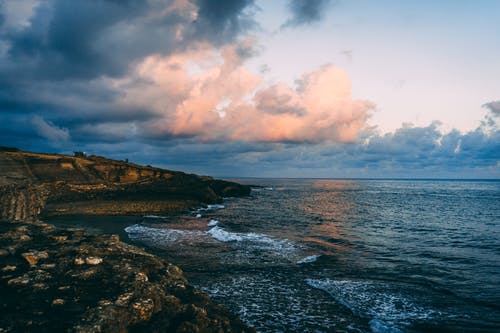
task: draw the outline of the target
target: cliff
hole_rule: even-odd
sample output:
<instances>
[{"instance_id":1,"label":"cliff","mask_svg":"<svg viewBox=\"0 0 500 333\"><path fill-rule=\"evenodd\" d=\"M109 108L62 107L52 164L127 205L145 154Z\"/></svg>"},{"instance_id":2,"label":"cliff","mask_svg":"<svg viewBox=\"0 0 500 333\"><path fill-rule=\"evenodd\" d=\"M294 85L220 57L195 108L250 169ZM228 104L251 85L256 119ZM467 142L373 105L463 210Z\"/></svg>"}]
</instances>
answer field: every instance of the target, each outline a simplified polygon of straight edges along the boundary
<instances>
[{"instance_id":1,"label":"cliff","mask_svg":"<svg viewBox=\"0 0 500 333\"><path fill-rule=\"evenodd\" d=\"M21 221L35 219L39 216L62 215L133 215L149 213L159 214L185 210L197 205L220 202L222 197L248 195L251 188L236 183L174 171L109 159L97 156L73 156L25 152L10 148L0 147L0 218Z\"/></svg>"}]
</instances>

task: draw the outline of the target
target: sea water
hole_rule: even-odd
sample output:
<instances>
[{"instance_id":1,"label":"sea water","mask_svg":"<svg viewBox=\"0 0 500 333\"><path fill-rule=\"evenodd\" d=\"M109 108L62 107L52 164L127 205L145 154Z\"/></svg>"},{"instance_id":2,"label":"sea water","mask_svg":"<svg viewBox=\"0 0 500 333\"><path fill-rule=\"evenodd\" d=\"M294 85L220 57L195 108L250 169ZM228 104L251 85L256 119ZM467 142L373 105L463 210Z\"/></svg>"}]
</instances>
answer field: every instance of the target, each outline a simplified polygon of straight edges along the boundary
<instances>
[{"instance_id":1,"label":"sea water","mask_svg":"<svg viewBox=\"0 0 500 333\"><path fill-rule=\"evenodd\" d=\"M500 181L400 180L308 180L286 179L239 179L241 183L257 185L248 198L226 198L223 205L206 207L182 216L161 218L147 217L125 229L131 240L150 247L182 267L193 284L210 294L214 300L226 306L243 320L263 332L500 332Z\"/></svg>"}]
</instances>

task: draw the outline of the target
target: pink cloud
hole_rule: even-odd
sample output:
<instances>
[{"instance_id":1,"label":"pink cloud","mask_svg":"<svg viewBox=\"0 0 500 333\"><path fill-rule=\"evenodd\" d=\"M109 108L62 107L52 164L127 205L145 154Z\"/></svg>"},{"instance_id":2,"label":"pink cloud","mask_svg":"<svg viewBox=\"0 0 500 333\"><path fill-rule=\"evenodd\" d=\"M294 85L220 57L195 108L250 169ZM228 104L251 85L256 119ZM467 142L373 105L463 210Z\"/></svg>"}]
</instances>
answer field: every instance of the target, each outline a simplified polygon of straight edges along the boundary
<instances>
[{"instance_id":1,"label":"pink cloud","mask_svg":"<svg viewBox=\"0 0 500 333\"><path fill-rule=\"evenodd\" d=\"M250 71L243 66L244 59L241 50L251 49L253 41L248 39L240 44L228 46L219 51L202 44L189 51L167 57L149 56L134 67L133 75L125 79L111 81L115 88L123 92L120 103L154 111L159 117L141 128L150 135L183 136L195 137L201 141L228 140L259 141L300 141L318 142L329 141L352 142L365 127L374 104L368 101L351 99L350 81L345 72L335 66L327 65L302 76L297 87L291 87L282 82L269 86L265 84L264 78Z\"/></svg>"}]
</instances>

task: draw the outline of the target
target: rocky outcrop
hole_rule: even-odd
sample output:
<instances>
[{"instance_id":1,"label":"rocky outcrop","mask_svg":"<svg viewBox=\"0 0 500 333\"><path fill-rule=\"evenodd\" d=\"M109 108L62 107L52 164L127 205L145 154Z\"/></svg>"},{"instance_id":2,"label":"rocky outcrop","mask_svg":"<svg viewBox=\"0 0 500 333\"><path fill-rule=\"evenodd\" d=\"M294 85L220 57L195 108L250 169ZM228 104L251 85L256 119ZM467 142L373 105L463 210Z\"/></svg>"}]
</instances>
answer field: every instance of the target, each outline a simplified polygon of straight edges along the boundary
<instances>
[{"instance_id":1,"label":"rocky outcrop","mask_svg":"<svg viewBox=\"0 0 500 333\"><path fill-rule=\"evenodd\" d=\"M220 202L223 197L248 195L251 188L236 183L205 177L109 159L97 156L83 157L25 152L10 148L0 147L0 214L4 219L20 221L34 219L39 216L58 215L127 215L151 213L161 214L184 210L197 205Z\"/></svg>"},{"instance_id":2,"label":"rocky outcrop","mask_svg":"<svg viewBox=\"0 0 500 333\"><path fill-rule=\"evenodd\" d=\"M181 269L137 247L122 243L116 235L97 236L77 229L62 229L40 222L26 223L0 222L0 286L1 290L0 305L0 332L253 332L223 308L211 302L207 295L193 288L186 280Z\"/></svg>"},{"instance_id":3,"label":"rocky outcrop","mask_svg":"<svg viewBox=\"0 0 500 333\"><path fill-rule=\"evenodd\" d=\"M50 192L46 185L20 184L13 184L0 187L0 219L19 221L28 221L36 219L44 208Z\"/></svg>"}]
</instances>

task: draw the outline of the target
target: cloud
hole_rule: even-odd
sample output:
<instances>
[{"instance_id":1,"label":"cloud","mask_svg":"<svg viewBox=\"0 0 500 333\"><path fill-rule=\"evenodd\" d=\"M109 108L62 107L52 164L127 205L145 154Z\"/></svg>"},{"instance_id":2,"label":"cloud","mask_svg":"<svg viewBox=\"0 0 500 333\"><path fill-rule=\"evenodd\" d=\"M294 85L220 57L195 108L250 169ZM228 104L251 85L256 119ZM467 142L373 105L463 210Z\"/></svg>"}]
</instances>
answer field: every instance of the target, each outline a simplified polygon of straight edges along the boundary
<instances>
[{"instance_id":1,"label":"cloud","mask_svg":"<svg viewBox=\"0 0 500 333\"><path fill-rule=\"evenodd\" d=\"M39 2L38 0L4 0L0 5L0 27L2 24L4 29L19 29L29 25L29 21L32 15L35 8Z\"/></svg>"},{"instance_id":2,"label":"cloud","mask_svg":"<svg viewBox=\"0 0 500 333\"><path fill-rule=\"evenodd\" d=\"M117 89L123 91L125 96L121 102L133 108L154 110L159 119L155 119L142 127L148 136L181 137L189 137L204 141L230 140L280 142L291 141L295 142L354 141L364 127L374 105L368 101L351 99L350 80L341 69L331 65L327 65L302 76L298 87L292 88L283 83L266 86L264 78L251 72L243 66L244 59L239 51L241 44L225 46L220 52L209 47L201 46L198 50L166 57L153 56L147 58L136 67L133 75L127 79L115 81ZM250 40L244 40L242 44L250 44ZM189 72L195 67L194 73Z\"/></svg>"},{"instance_id":3,"label":"cloud","mask_svg":"<svg viewBox=\"0 0 500 333\"><path fill-rule=\"evenodd\" d=\"M315 23L321 20L324 16L324 14L330 4L330 0L289 0L288 4L288 8L291 13L291 17L282 25L282 28L293 27Z\"/></svg>"},{"instance_id":4,"label":"cloud","mask_svg":"<svg viewBox=\"0 0 500 333\"><path fill-rule=\"evenodd\" d=\"M438 122L424 127L404 126L393 133L381 134L365 125L375 105L369 101L354 99L351 94L350 80L341 69L333 65L322 66L300 76L296 85L268 81L265 72L255 73L245 67L245 61L257 53L257 40L243 36L256 26L253 20L254 2L249 0L224 1L210 0L94 0L90 1L78 0L10 0L2 2L0 16L0 142L29 150L69 152L77 150L188 171L223 176L358 177L499 177L499 101L493 101L484 105L490 111L478 129L467 133L456 131L441 133ZM297 26L317 22L324 14L329 1L290 1L291 18L287 24Z\"/></svg>"},{"instance_id":5,"label":"cloud","mask_svg":"<svg viewBox=\"0 0 500 333\"><path fill-rule=\"evenodd\" d=\"M14 2L9 0L2 13L7 22L14 22L23 29L5 28L5 32L0 34L0 38L10 43L9 57L3 65L3 70L18 73L38 79L58 80L73 79L93 79L104 75L115 77L123 75L132 62L151 54L170 54L190 47L192 42L205 41L219 45L231 43L236 36L252 26L252 16L244 10L252 5L252 1L242 0L226 2L207 0L190 1L186 0L173 0L143 1L135 0L121 1L101 0L85 1L47 0L34 5L36 1L27 1L19 2L15 6L24 10L20 11L5 10L14 6ZM28 13L29 9L33 12L21 17L19 13Z\"/></svg>"},{"instance_id":6,"label":"cloud","mask_svg":"<svg viewBox=\"0 0 500 333\"><path fill-rule=\"evenodd\" d=\"M419 127L407 125L391 133L382 134L375 132L363 133L363 139L356 142L312 143L299 144L288 142L245 142L237 141L200 143L191 139L179 138L168 142L148 140L142 143L131 143L126 146L120 143L95 143L83 147L84 151L97 152L121 159L129 157L131 161L162 166L168 168L218 176L299 177L373 177L388 178L392 177L439 178L500 178L500 132L486 133L479 128L463 134L456 130L442 133L437 122L427 126Z\"/></svg>"},{"instance_id":7,"label":"cloud","mask_svg":"<svg viewBox=\"0 0 500 333\"><path fill-rule=\"evenodd\" d=\"M197 36L206 37L208 34L210 40L220 42L225 43L241 33L246 31L255 25L252 15L251 9L254 8L254 0L234 0L230 1L210 0L197 0L199 11L194 25Z\"/></svg>"},{"instance_id":8,"label":"cloud","mask_svg":"<svg viewBox=\"0 0 500 333\"><path fill-rule=\"evenodd\" d=\"M41 116L36 116L31 119L31 124L36 132L38 134L42 137L58 145L62 145L67 144L70 139L70 137L68 129L58 127L51 122L47 122Z\"/></svg>"},{"instance_id":9,"label":"cloud","mask_svg":"<svg viewBox=\"0 0 500 333\"><path fill-rule=\"evenodd\" d=\"M257 109L261 110L266 113L275 114L296 114L294 115L302 116L306 114L305 108L297 96L296 92L285 84L283 83L278 83L266 89L262 89L257 92L254 98Z\"/></svg>"},{"instance_id":10,"label":"cloud","mask_svg":"<svg viewBox=\"0 0 500 333\"><path fill-rule=\"evenodd\" d=\"M486 132L491 132L497 130L500 126L500 101L493 101L482 105L489 110L489 112L485 117L485 118L481 123L481 125L482 129Z\"/></svg>"},{"instance_id":11,"label":"cloud","mask_svg":"<svg viewBox=\"0 0 500 333\"><path fill-rule=\"evenodd\" d=\"M493 101L483 105L483 107L485 107L490 110L493 116L498 117L500 116L500 101Z\"/></svg>"}]
</instances>

